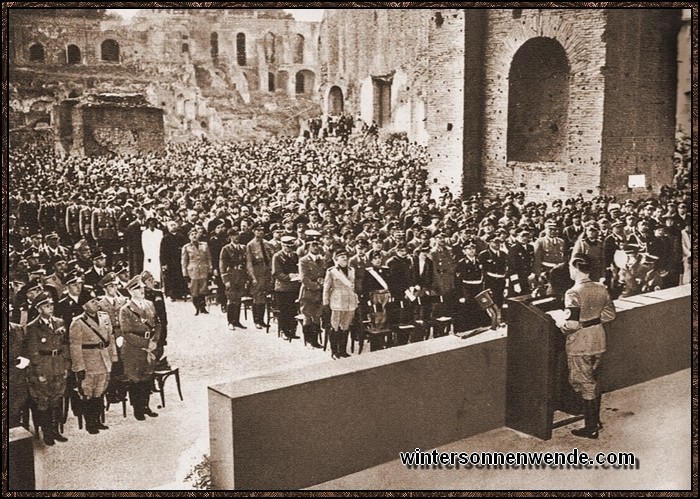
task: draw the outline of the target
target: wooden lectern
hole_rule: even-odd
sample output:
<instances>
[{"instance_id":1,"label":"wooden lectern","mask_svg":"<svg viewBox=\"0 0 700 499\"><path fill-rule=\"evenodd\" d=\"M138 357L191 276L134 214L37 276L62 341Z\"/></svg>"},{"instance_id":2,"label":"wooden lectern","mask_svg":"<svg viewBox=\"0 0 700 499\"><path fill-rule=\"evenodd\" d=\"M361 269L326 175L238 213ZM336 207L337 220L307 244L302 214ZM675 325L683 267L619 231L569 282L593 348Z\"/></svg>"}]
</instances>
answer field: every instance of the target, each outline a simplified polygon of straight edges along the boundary
<instances>
[{"instance_id":1,"label":"wooden lectern","mask_svg":"<svg viewBox=\"0 0 700 499\"><path fill-rule=\"evenodd\" d=\"M507 372L506 379L506 426L518 431L546 440L551 438L553 428L581 419L581 416L554 423L554 411L560 411L573 415L580 415L582 411L582 404L568 383L568 372L565 348L565 338L552 319L545 312L563 307L561 301L554 297L534 299L528 295L508 300Z\"/></svg>"}]
</instances>

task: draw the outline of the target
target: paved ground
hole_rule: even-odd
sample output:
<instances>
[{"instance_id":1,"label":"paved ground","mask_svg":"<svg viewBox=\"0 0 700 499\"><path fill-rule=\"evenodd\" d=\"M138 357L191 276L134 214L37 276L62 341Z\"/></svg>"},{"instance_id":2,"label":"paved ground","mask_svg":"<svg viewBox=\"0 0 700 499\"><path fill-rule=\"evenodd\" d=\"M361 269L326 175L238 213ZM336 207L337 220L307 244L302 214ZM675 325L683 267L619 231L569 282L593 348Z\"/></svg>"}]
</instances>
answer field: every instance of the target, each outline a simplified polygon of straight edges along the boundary
<instances>
[{"instance_id":1,"label":"paved ground","mask_svg":"<svg viewBox=\"0 0 700 499\"><path fill-rule=\"evenodd\" d=\"M186 469L197 460L195 449L208 449L207 385L328 361L331 353L306 348L299 339L290 344L277 337L274 326L268 335L255 329L228 331L224 314L212 305L210 315L194 317L191 303L168 303L170 326L168 353L171 364L180 367L184 402L178 399L173 378L167 381L167 407L159 409L160 417L137 422L130 411L122 418L121 406L111 408L107 415L108 430L94 436L78 429L74 417L68 420L66 431L69 442L46 449L39 440L34 440L38 488L45 490L133 490L186 488L182 484ZM589 489L674 489L690 487L690 429L691 425L690 374L688 370L604 396L603 418L606 426L598 441L583 441L570 436L567 429L557 430L552 440L545 442L502 428L446 446L440 450L569 450L576 445L579 449L635 452L640 459L640 469L631 471L554 471L436 470L408 471L395 461L315 487L319 489ZM161 401L153 394L150 407L155 408Z\"/></svg>"}]
</instances>

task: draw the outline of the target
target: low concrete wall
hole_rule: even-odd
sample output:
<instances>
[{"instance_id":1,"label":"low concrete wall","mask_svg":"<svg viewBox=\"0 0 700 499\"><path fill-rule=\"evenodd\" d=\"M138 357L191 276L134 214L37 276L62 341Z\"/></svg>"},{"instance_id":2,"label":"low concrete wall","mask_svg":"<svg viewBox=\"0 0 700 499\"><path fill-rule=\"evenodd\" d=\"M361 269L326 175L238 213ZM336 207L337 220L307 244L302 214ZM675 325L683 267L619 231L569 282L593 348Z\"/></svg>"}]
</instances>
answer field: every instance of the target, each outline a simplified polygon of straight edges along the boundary
<instances>
[{"instance_id":1,"label":"low concrete wall","mask_svg":"<svg viewBox=\"0 0 700 499\"><path fill-rule=\"evenodd\" d=\"M487 332L467 340L450 336L310 367L209 387L210 441L213 487L219 489L264 490L304 488L365 469L397 458L400 451L427 450L505 425L505 403L506 347L505 330ZM607 392L687 368L691 360L691 308L690 285L672 289L616 301L619 317L607 327L608 351L603 362L602 385Z\"/></svg>"},{"instance_id":2,"label":"low concrete wall","mask_svg":"<svg viewBox=\"0 0 700 499\"><path fill-rule=\"evenodd\" d=\"M27 491L36 489L36 484L34 462L33 435L22 427L9 428L9 436L8 469L7 483L8 491Z\"/></svg>"},{"instance_id":3,"label":"low concrete wall","mask_svg":"<svg viewBox=\"0 0 700 499\"><path fill-rule=\"evenodd\" d=\"M216 386L209 389L210 436L213 486L218 489L258 490L297 489L320 483L398 458L401 451L412 451L417 447L427 450L502 426L505 420L505 331L484 333L468 340L450 336L346 359Z\"/></svg>"},{"instance_id":4,"label":"low concrete wall","mask_svg":"<svg viewBox=\"0 0 700 499\"><path fill-rule=\"evenodd\" d=\"M607 351L601 364L601 383L603 391L607 392L617 390L691 367L692 316L691 285L677 287L637 296L616 300L617 318L606 326Z\"/></svg>"}]
</instances>

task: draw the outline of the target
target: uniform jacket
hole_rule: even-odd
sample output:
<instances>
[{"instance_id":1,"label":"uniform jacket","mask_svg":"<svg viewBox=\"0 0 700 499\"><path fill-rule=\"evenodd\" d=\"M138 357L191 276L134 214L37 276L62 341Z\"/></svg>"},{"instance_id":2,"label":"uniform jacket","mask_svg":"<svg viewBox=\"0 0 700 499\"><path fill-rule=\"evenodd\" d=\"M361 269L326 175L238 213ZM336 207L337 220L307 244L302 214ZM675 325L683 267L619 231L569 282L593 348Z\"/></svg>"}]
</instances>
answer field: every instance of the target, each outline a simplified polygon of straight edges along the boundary
<instances>
[{"instance_id":1,"label":"uniform jacket","mask_svg":"<svg viewBox=\"0 0 700 499\"><path fill-rule=\"evenodd\" d=\"M246 282L246 254L245 245L229 243L221 249L219 260L219 270L221 279L225 283L231 283L231 287L238 288L242 292Z\"/></svg>"},{"instance_id":2,"label":"uniform jacket","mask_svg":"<svg viewBox=\"0 0 700 499\"><path fill-rule=\"evenodd\" d=\"M412 267L413 271L413 285L419 285L426 290L431 290L433 285L433 277L434 273L433 268L433 262L429 257L425 259L423 271L421 273L419 257L417 255L412 258L413 263Z\"/></svg>"},{"instance_id":3,"label":"uniform jacket","mask_svg":"<svg viewBox=\"0 0 700 499\"><path fill-rule=\"evenodd\" d=\"M499 278L488 273L505 276L507 272L507 258L506 254L499 250L499 251L495 253L488 249L479 254L478 258L483 270L484 279L488 278L497 279Z\"/></svg>"},{"instance_id":4,"label":"uniform jacket","mask_svg":"<svg viewBox=\"0 0 700 499\"><path fill-rule=\"evenodd\" d=\"M561 238L544 236L537 239L534 244L534 260L533 269L535 274L539 276L541 272L546 272L556 265L565 261L564 246L564 242ZM549 264L543 266L543 262Z\"/></svg>"},{"instance_id":5,"label":"uniform jacket","mask_svg":"<svg viewBox=\"0 0 700 499\"><path fill-rule=\"evenodd\" d=\"M66 343L67 332L63 320L52 316L49 321L50 325L46 324L40 316L26 325L26 355L30 361L27 374L30 382L37 382L38 377L58 376L67 374L69 353Z\"/></svg>"},{"instance_id":6,"label":"uniform jacket","mask_svg":"<svg viewBox=\"0 0 700 499\"><path fill-rule=\"evenodd\" d=\"M112 324L108 313L98 311L95 318L90 317L85 313L75 317L70 327L69 338L70 336L71 368L73 372L85 371L89 374L106 374L111 371L112 363L117 361L117 351L112 328ZM82 346L103 344L102 348L92 348L86 349Z\"/></svg>"},{"instance_id":7,"label":"uniform jacket","mask_svg":"<svg viewBox=\"0 0 700 499\"><path fill-rule=\"evenodd\" d=\"M534 250L530 244L522 244L517 242L508 250L508 269L511 276L511 280L519 280L524 278L526 279L533 270L534 254Z\"/></svg>"},{"instance_id":8,"label":"uniform jacket","mask_svg":"<svg viewBox=\"0 0 700 499\"><path fill-rule=\"evenodd\" d=\"M273 254L273 249L269 243L265 240L259 241L256 239L252 239L246 246L246 265L247 271L250 277L259 280L267 275L271 275L271 267ZM266 256L263 255L263 247L265 252Z\"/></svg>"},{"instance_id":9,"label":"uniform jacket","mask_svg":"<svg viewBox=\"0 0 700 499\"><path fill-rule=\"evenodd\" d=\"M413 271L411 258L407 256L403 258L397 256L393 256L388 260L387 265L389 271L387 280L393 298L398 301L404 298L406 290L413 285Z\"/></svg>"},{"instance_id":10,"label":"uniform jacket","mask_svg":"<svg viewBox=\"0 0 700 499\"><path fill-rule=\"evenodd\" d=\"M334 266L327 270L324 281L323 294L323 302L324 306L330 305L331 310L344 311L354 311L358 305L358 299L355 290L355 272L353 268L348 266L348 272L347 276L339 268Z\"/></svg>"},{"instance_id":11,"label":"uniform jacket","mask_svg":"<svg viewBox=\"0 0 700 499\"><path fill-rule=\"evenodd\" d=\"M113 300L106 296L102 296L99 301L100 310L108 314L109 315L113 334L115 338L122 336L119 320L119 312L122 306L125 305L128 299L118 294Z\"/></svg>"},{"instance_id":12,"label":"uniform jacket","mask_svg":"<svg viewBox=\"0 0 700 499\"><path fill-rule=\"evenodd\" d=\"M120 309L119 318L122 333L125 339L122 348L122 358L124 366L124 372L128 379L135 382L146 381L150 380L154 371L155 358L152 352L160 338L160 327L152 302L144 299L142 308L131 299Z\"/></svg>"},{"instance_id":13,"label":"uniform jacket","mask_svg":"<svg viewBox=\"0 0 700 499\"><path fill-rule=\"evenodd\" d=\"M455 260L448 248L441 249L435 248L430 253L430 257L433 263L433 290L438 295L445 295L450 293L454 290L455 284Z\"/></svg>"},{"instance_id":14,"label":"uniform jacket","mask_svg":"<svg viewBox=\"0 0 700 499\"><path fill-rule=\"evenodd\" d=\"M301 285L299 297L300 303L308 302L317 303L321 303L323 291L323 283L326 272L325 263L322 255L318 255L317 260L312 254L308 254L299 259L299 266L298 270L301 278Z\"/></svg>"},{"instance_id":15,"label":"uniform jacket","mask_svg":"<svg viewBox=\"0 0 700 499\"><path fill-rule=\"evenodd\" d=\"M27 369L19 369L16 364L17 358L21 356L28 358L26 343L26 334L24 328L18 324L10 323L10 327L8 340L9 354L9 375L8 386L11 392L11 398L15 394L26 399L27 381Z\"/></svg>"},{"instance_id":16,"label":"uniform jacket","mask_svg":"<svg viewBox=\"0 0 700 499\"><path fill-rule=\"evenodd\" d=\"M272 275L275 280L274 286L274 290L280 292L290 292L298 294L300 289L300 281L290 281L290 274L294 274L298 273L299 261L298 255L294 252L287 254L282 250L274 254L272 261Z\"/></svg>"},{"instance_id":17,"label":"uniform jacket","mask_svg":"<svg viewBox=\"0 0 700 499\"><path fill-rule=\"evenodd\" d=\"M192 279L207 279L212 270L211 258L207 243L200 242L195 245L191 243L183 246L181 254L181 263L183 276Z\"/></svg>"},{"instance_id":18,"label":"uniform jacket","mask_svg":"<svg viewBox=\"0 0 700 499\"><path fill-rule=\"evenodd\" d=\"M616 311L605 285L591 281L588 277L575 282L574 286L566 292L564 300L565 307L570 315L562 330L566 335L566 349L567 355L597 355L606 351L606 340L603 324L612 321L616 315ZM582 322L588 321L600 318L601 324L585 327L580 327ZM578 328L570 330L571 320L578 324Z\"/></svg>"}]
</instances>

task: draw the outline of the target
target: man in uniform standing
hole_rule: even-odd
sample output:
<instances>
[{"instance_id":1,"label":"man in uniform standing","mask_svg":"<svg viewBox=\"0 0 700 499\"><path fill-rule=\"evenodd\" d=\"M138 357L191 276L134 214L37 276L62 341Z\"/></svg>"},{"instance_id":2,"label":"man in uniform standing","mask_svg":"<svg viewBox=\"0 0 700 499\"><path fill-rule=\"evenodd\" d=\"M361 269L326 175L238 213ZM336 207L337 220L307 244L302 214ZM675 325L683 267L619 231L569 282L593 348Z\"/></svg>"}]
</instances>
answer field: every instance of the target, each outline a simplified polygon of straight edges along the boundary
<instances>
[{"instance_id":1,"label":"man in uniform standing","mask_svg":"<svg viewBox=\"0 0 700 499\"><path fill-rule=\"evenodd\" d=\"M229 330L233 330L237 327L242 329L246 328L240 323L241 300L244 295L246 282L246 253L245 246L239 243L239 233L237 228L234 227L228 230L229 244L225 245L221 250L219 258L219 270L220 276L225 288L227 302L227 306L226 310Z\"/></svg>"},{"instance_id":2,"label":"man in uniform standing","mask_svg":"<svg viewBox=\"0 0 700 499\"><path fill-rule=\"evenodd\" d=\"M616 311L613 303L604 285L590 280L591 260L587 255L578 254L573 256L569 265L570 275L575 282L574 286L565 293L566 320L556 323L566 337L566 350L569 369L569 381L572 387L583 399L584 405L585 427L570 431L574 436L597 439L600 426L599 416L601 396L597 378L597 370L600 364L602 355L606 350L606 339L603 325L615 319Z\"/></svg>"},{"instance_id":3,"label":"man in uniform standing","mask_svg":"<svg viewBox=\"0 0 700 499\"><path fill-rule=\"evenodd\" d=\"M68 353L65 343L66 332L63 320L53 316L54 304L49 294L41 293L34 299L33 306L38 311L39 316L31 322L27 324L26 333L27 356L30 361L28 372L29 392L32 399L36 403L37 419L43 430L43 439L45 444L49 446L54 445L55 441L64 442L68 440L58 432L58 427L62 417L62 402L66 389L66 380L68 372Z\"/></svg>"},{"instance_id":4,"label":"man in uniform standing","mask_svg":"<svg viewBox=\"0 0 700 499\"><path fill-rule=\"evenodd\" d=\"M257 329L263 329L268 326L264 321L264 315L267 302L267 295L271 288L272 280L271 260L272 250L268 242L264 240L264 227L259 224L254 227L254 239L249 242L246 246L246 266L251 285L251 292L253 299L253 317L255 325Z\"/></svg>"},{"instance_id":5,"label":"man in uniform standing","mask_svg":"<svg viewBox=\"0 0 700 499\"><path fill-rule=\"evenodd\" d=\"M296 303L300 291L299 264L299 258L296 252L296 238L292 236L283 236L281 240L282 250L274 254L272 261L272 275L274 279L274 287L279 313L279 327L285 338L289 340L297 338L296 329L296 317L298 310Z\"/></svg>"},{"instance_id":6,"label":"man in uniform standing","mask_svg":"<svg viewBox=\"0 0 700 499\"><path fill-rule=\"evenodd\" d=\"M484 326L489 323L488 317L475 298L483 289L483 278L481 265L477 256L477 243L475 238L467 240L463 248L464 257L457 262L456 269L456 276L458 283L458 287L461 291L459 299L458 312L456 315L455 328L457 332L469 331L478 327Z\"/></svg>"},{"instance_id":7,"label":"man in uniform standing","mask_svg":"<svg viewBox=\"0 0 700 499\"><path fill-rule=\"evenodd\" d=\"M304 341L314 348L322 348L318 341L318 335L320 331L322 311L322 293L325 274L326 270L325 263L318 238L314 236L308 239L306 245L308 249L307 254L299 259L299 274L301 282L299 297L299 304L300 312L304 315L303 326Z\"/></svg>"},{"instance_id":8,"label":"man in uniform standing","mask_svg":"<svg viewBox=\"0 0 700 499\"><path fill-rule=\"evenodd\" d=\"M97 434L101 430L105 430L109 427L101 423L100 418L103 406L103 396L108 386L109 382L112 363L117 361L117 350L111 321L108 313L99 310L100 306L98 296L93 292L80 301L85 312L74 318L69 331L71 359L71 368L76 377L77 387L82 399L81 403L82 413L84 417L86 430L91 434Z\"/></svg>"},{"instance_id":9,"label":"man in uniform standing","mask_svg":"<svg viewBox=\"0 0 700 499\"><path fill-rule=\"evenodd\" d=\"M323 295L323 306L330 308L330 319L331 327L329 338L333 359L350 356L346 351L349 329L355 315L358 303L358 299L355 289L355 272L353 268L348 266L348 255L346 249L342 248L335 250L333 257L336 265L328 269L324 280Z\"/></svg>"},{"instance_id":10,"label":"man in uniform standing","mask_svg":"<svg viewBox=\"0 0 700 499\"><path fill-rule=\"evenodd\" d=\"M479 261L482 267L484 284L484 289L490 289L493 302L496 307L496 324L501 324L502 320L502 309L504 302L504 292L506 283L507 269L507 255L500 250L502 241L498 233L492 233L487 237L488 248L479 254Z\"/></svg>"},{"instance_id":11,"label":"man in uniform standing","mask_svg":"<svg viewBox=\"0 0 700 499\"><path fill-rule=\"evenodd\" d=\"M21 325L13 322L9 322L9 334L8 338L9 356L9 365L8 382L9 394L8 423L10 429L21 425L21 414L26 408L29 397L27 378L27 367L30 363L26 353L25 330ZM13 307L11 301L9 307L10 315L12 315Z\"/></svg>"},{"instance_id":12,"label":"man in uniform standing","mask_svg":"<svg viewBox=\"0 0 700 499\"><path fill-rule=\"evenodd\" d=\"M510 275L509 284L509 297L512 297L530 294L532 290L530 284L529 278L533 270L534 252L532 247L529 243L530 233L526 230L522 230L517 233L516 242L508 249L508 267Z\"/></svg>"},{"instance_id":13,"label":"man in uniform standing","mask_svg":"<svg viewBox=\"0 0 700 499\"><path fill-rule=\"evenodd\" d=\"M433 263L433 318L437 319L444 316L453 317L455 280L455 270L456 262L449 248L446 244L446 234L440 231L435 234L435 247L430 253L430 258ZM437 321L434 326L434 331L433 335L435 338L447 335L447 328Z\"/></svg>"},{"instance_id":14,"label":"man in uniform standing","mask_svg":"<svg viewBox=\"0 0 700 499\"><path fill-rule=\"evenodd\" d=\"M211 258L207 243L199 241L199 230L194 226L189 232L190 243L183 246L181 253L181 266L183 276L188 279L190 292L194 306L196 311L195 315L199 315L199 313L208 314L206 306L206 296L208 292L208 278L212 271Z\"/></svg>"},{"instance_id":15,"label":"man in uniform standing","mask_svg":"<svg viewBox=\"0 0 700 499\"><path fill-rule=\"evenodd\" d=\"M119 321L124 341L122 349L122 356L124 367L124 374L130 383L129 392L135 418L140 421L145 420L145 416L154 417L159 415L149 408L149 401L153 380L156 357L154 353L157 347L160 326L157 321L157 317L153 303L145 299L144 292L145 285L142 281L139 274L129 281L126 287L132 298L120 309Z\"/></svg>"},{"instance_id":16,"label":"man in uniform standing","mask_svg":"<svg viewBox=\"0 0 700 499\"><path fill-rule=\"evenodd\" d=\"M548 220L545 225L545 235L537 239L534 244L534 259L533 268L536 278L541 281L542 275L547 273L553 268L565 261L565 243L559 236L559 229L555 220Z\"/></svg>"}]
</instances>

